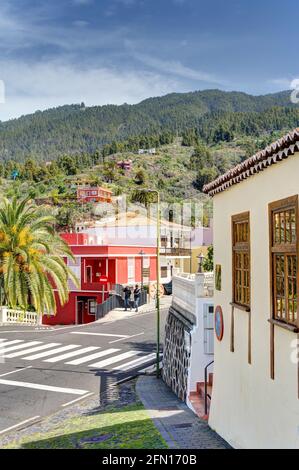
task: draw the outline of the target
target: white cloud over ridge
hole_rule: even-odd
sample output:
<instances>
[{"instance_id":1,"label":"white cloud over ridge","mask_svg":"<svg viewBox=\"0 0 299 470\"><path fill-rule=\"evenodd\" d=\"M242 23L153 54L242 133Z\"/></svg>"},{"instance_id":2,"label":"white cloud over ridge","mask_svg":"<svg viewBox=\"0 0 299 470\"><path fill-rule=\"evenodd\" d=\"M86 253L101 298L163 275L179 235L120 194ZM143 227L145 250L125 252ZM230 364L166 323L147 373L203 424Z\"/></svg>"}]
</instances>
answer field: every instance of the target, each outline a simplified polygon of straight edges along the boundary
<instances>
[{"instance_id":1,"label":"white cloud over ridge","mask_svg":"<svg viewBox=\"0 0 299 470\"><path fill-rule=\"evenodd\" d=\"M162 95L180 89L177 80L167 79L157 73L131 70L125 71L104 67L85 69L58 62L48 62L31 65L24 63L0 62L0 70L6 71L3 76L6 87L6 102L0 105L0 120L4 121L21 115L62 105L84 102L88 106L110 104L136 103L151 96Z\"/></svg>"}]
</instances>

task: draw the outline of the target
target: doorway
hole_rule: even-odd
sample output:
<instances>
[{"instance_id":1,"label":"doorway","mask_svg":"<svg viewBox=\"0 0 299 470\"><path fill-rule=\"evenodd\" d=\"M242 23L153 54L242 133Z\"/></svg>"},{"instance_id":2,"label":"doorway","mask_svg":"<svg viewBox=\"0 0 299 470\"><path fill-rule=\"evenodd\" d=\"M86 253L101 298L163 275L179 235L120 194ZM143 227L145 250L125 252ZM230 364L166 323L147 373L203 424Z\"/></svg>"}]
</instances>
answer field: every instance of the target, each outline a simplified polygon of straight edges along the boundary
<instances>
[{"instance_id":1,"label":"doorway","mask_svg":"<svg viewBox=\"0 0 299 470\"><path fill-rule=\"evenodd\" d=\"M86 266L86 281L87 283L91 283L92 281L92 266Z\"/></svg>"},{"instance_id":2,"label":"doorway","mask_svg":"<svg viewBox=\"0 0 299 470\"><path fill-rule=\"evenodd\" d=\"M80 300L78 300L77 303L77 324L83 324L84 314L84 305L85 307L84 301Z\"/></svg>"}]
</instances>

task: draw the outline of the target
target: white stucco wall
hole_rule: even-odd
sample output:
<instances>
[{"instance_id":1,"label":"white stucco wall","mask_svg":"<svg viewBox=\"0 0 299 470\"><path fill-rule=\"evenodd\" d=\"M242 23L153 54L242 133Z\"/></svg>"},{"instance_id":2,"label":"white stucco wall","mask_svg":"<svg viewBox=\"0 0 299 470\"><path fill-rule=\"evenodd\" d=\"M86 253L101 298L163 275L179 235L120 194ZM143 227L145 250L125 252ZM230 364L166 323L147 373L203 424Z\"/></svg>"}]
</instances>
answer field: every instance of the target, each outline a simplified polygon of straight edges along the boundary
<instances>
[{"instance_id":1,"label":"white stucco wall","mask_svg":"<svg viewBox=\"0 0 299 470\"><path fill-rule=\"evenodd\" d=\"M213 312L208 314L208 307L213 307L214 303L213 297L209 296L205 288L208 284L208 279L212 281L211 273L199 273L195 275L182 274L173 276L173 304L179 306L194 316L196 320L193 328L191 332L191 348L190 365L188 379L188 384L187 397L192 392L196 391L196 383L204 381L204 372L205 366L213 360L213 329L214 325L213 318ZM213 366L211 366L208 373L213 372ZM187 398L187 404L192 408L192 406Z\"/></svg>"},{"instance_id":2,"label":"white stucco wall","mask_svg":"<svg viewBox=\"0 0 299 470\"><path fill-rule=\"evenodd\" d=\"M209 341L205 327L204 315L207 308L214 305L214 301L213 298L208 298L202 297L196 299L196 324L191 334L191 338L192 344L190 362L190 369L188 379L188 393L196 391L196 386L197 382L204 382L204 370L207 364L209 364L214 358L213 354L206 354L207 349L205 343ZM213 372L213 366L212 364L208 371L209 373ZM209 344L209 350L213 349L211 344Z\"/></svg>"},{"instance_id":3,"label":"white stucco wall","mask_svg":"<svg viewBox=\"0 0 299 470\"><path fill-rule=\"evenodd\" d=\"M270 326L268 322L270 315L269 235L268 230L268 203L288 197L299 193L299 153L238 184L214 197L214 252L215 264L222 264L222 291L214 294L215 305L222 305L224 320L224 336L222 342L215 341L214 383L209 424L215 430L235 448L299 448L298 365L291 362L291 342L296 338L296 334L275 326L275 380L270 379ZM251 251L251 300L252 322L252 365L248 365L247 354L248 324L248 313L235 309L235 353L230 352L230 328L232 289L231 216L245 211L250 211Z\"/></svg>"}]
</instances>

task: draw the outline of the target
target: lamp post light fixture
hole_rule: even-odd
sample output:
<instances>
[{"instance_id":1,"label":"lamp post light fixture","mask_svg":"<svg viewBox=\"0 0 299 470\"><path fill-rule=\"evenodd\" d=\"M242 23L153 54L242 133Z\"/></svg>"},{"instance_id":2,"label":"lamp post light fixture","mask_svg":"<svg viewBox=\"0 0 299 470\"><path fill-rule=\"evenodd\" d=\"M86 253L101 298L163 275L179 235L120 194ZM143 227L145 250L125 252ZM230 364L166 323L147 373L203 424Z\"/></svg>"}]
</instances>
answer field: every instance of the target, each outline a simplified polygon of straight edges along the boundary
<instances>
[{"instance_id":1,"label":"lamp post light fixture","mask_svg":"<svg viewBox=\"0 0 299 470\"><path fill-rule=\"evenodd\" d=\"M205 256L201 253L200 252L197 256L198 262L198 273L202 273L203 272L203 268L202 265L205 258Z\"/></svg>"}]
</instances>

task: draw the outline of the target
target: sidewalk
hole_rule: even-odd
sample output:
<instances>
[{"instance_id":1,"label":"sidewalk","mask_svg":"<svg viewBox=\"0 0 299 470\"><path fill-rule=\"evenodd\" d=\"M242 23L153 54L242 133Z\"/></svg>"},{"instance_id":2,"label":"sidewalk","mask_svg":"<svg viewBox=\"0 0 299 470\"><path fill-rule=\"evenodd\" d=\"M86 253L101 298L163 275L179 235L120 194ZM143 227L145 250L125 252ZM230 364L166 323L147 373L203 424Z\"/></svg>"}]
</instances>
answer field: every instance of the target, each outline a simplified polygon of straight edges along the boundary
<instances>
[{"instance_id":1,"label":"sidewalk","mask_svg":"<svg viewBox=\"0 0 299 470\"><path fill-rule=\"evenodd\" d=\"M179 400L165 384L161 379L159 380L154 376L143 376L138 378L136 389L138 395L157 428L170 449L226 449L231 448L225 441L210 428L206 422L201 420L188 408L186 404Z\"/></svg>"},{"instance_id":2,"label":"sidewalk","mask_svg":"<svg viewBox=\"0 0 299 470\"><path fill-rule=\"evenodd\" d=\"M58 410L55 414L41 419L35 423L0 435L0 448L21 449L104 449L108 450L117 449L163 449L168 447L138 398L135 388L136 380L131 381L114 386L107 387L99 397L94 397L73 404L68 407Z\"/></svg>"},{"instance_id":3,"label":"sidewalk","mask_svg":"<svg viewBox=\"0 0 299 470\"><path fill-rule=\"evenodd\" d=\"M117 308L109 312L106 316L95 322L96 323L110 323L122 319L130 318L144 314L155 312L156 308L156 302L151 302L140 307L137 313L134 309L126 311L122 308ZM167 296L163 296L160 300L160 309L167 309L170 307L172 300L172 296L171 295Z\"/></svg>"}]
</instances>

